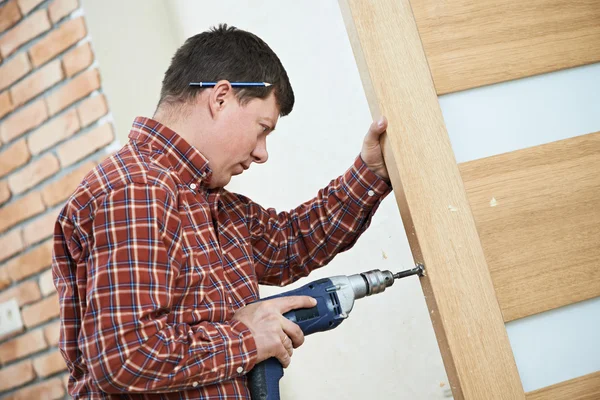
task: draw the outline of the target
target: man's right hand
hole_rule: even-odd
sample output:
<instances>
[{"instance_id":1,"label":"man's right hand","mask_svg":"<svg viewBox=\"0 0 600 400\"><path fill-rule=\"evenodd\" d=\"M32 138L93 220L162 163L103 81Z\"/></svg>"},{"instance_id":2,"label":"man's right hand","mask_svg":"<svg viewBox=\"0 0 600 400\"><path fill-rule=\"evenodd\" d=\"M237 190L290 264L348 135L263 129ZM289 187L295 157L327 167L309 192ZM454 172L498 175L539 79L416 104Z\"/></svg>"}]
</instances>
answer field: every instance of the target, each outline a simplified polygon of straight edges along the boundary
<instances>
[{"instance_id":1,"label":"man's right hand","mask_svg":"<svg viewBox=\"0 0 600 400\"><path fill-rule=\"evenodd\" d=\"M294 349L303 344L304 340L304 335L299 326L283 316L286 312L296 309L313 307L318 303L314 298L307 296L288 296L250 304L236 311L233 318L243 323L250 329L256 344L258 356L257 363L272 357L276 357L285 369L289 366Z\"/></svg>"}]
</instances>

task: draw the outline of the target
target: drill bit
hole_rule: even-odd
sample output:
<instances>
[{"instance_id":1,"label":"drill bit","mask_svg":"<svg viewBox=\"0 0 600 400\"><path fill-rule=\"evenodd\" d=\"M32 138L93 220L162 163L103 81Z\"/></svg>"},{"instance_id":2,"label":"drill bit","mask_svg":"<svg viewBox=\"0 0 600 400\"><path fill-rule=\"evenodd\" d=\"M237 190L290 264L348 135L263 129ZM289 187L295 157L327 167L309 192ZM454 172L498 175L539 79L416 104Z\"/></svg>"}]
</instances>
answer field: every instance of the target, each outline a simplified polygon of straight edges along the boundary
<instances>
[{"instance_id":1,"label":"drill bit","mask_svg":"<svg viewBox=\"0 0 600 400\"><path fill-rule=\"evenodd\" d=\"M409 276L416 275L423 276L424 270L424 268L422 264L418 264L415 268L393 274L394 279L398 279L403 278Z\"/></svg>"}]
</instances>

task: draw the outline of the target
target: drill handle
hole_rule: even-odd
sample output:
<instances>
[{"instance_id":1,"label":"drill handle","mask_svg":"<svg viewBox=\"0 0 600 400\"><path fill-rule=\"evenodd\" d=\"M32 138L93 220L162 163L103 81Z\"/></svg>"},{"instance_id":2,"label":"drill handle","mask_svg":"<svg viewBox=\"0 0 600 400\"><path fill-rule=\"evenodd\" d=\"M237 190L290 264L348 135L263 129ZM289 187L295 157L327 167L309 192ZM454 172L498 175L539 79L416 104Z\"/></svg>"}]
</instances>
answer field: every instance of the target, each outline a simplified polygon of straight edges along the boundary
<instances>
[{"instance_id":1,"label":"drill handle","mask_svg":"<svg viewBox=\"0 0 600 400\"><path fill-rule=\"evenodd\" d=\"M270 358L257 364L248 374L249 387L252 400L280 400L279 382L283 374L283 368L280 362L275 358Z\"/></svg>"}]
</instances>

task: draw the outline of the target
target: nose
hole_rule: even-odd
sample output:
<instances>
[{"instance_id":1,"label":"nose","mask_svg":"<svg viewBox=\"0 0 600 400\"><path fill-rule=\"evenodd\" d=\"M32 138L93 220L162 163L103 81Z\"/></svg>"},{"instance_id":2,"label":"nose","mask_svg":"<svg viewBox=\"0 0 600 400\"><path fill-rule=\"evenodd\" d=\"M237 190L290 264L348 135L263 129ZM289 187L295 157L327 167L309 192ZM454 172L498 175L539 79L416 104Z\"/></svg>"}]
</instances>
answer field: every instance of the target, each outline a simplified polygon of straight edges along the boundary
<instances>
[{"instance_id":1,"label":"nose","mask_svg":"<svg viewBox=\"0 0 600 400\"><path fill-rule=\"evenodd\" d=\"M266 139L264 138L258 141L256 146L251 154L253 158L253 161L258 164L261 164L266 162L268 158L268 154L266 146Z\"/></svg>"}]
</instances>

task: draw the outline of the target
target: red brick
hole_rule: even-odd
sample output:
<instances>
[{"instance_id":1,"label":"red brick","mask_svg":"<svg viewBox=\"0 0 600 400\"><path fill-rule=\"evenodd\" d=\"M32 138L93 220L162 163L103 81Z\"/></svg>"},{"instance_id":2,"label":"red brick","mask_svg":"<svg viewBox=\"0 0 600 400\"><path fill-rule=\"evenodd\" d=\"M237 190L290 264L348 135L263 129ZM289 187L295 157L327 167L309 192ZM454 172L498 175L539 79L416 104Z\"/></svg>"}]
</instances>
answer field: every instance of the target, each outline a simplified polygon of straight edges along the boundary
<instances>
[{"instance_id":1,"label":"red brick","mask_svg":"<svg viewBox=\"0 0 600 400\"><path fill-rule=\"evenodd\" d=\"M81 71L93 63L93 54L91 50L90 42L88 42L82 45L81 45L67 53L63 58L63 67L65 71L67 77L70 77Z\"/></svg>"},{"instance_id":2,"label":"red brick","mask_svg":"<svg viewBox=\"0 0 600 400\"><path fill-rule=\"evenodd\" d=\"M20 386L35 379L35 374L31 360L25 360L25 361L0 369L0 392Z\"/></svg>"},{"instance_id":3,"label":"red brick","mask_svg":"<svg viewBox=\"0 0 600 400\"><path fill-rule=\"evenodd\" d=\"M35 274L45 269L51 265L53 240L50 239L35 247L29 251L19 256L12 259L4 265L9 276L13 281L17 281Z\"/></svg>"},{"instance_id":4,"label":"red brick","mask_svg":"<svg viewBox=\"0 0 600 400\"><path fill-rule=\"evenodd\" d=\"M107 114L108 110L106 99L104 95L100 93L100 95L89 98L83 101L79 107L77 108L77 112L79 116L81 127L84 127L89 125L97 120L101 117Z\"/></svg>"},{"instance_id":5,"label":"red brick","mask_svg":"<svg viewBox=\"0 0 600 400\"><path fill-rule=\"evenodd\" d=\"M11 280L9 276L6 268L2 267L0 267L0 290L4 290L5 288L9 287L12 281Z\"/></svg>"},{"instance_id":6,"label":"red brick","mask_svg":"<svg viewBox=\"0 0 600 400\"><path fill-rule=\"evenodd\" d=\"M15 360L20 359L47 348L48 346L44 337L43 330L40 329L31 331L0 345L0 361L4 364Z\"/></svg>"},{"instance_id":7,"label":"red brick","mask_svg":"<svg viewBox=\"0 0 600 400\"><path fill-rule=\"evenodd\" d=\"M7 181L0 181L0 205L1 205L7 201L11 196Z\"/></svg>"},{"instance_id":8,"label":"red brick","mask_svg":"<svg viewBox=\"0 0 600 400\"><path fill-rule=\"evenodd\" d=\"M50 18L54 24L55 23L72 12L79 7L77 0L54 0L48 7Z\"/></svg>"},{"instance_id":9,"label":"red brick","mask_svg":"<svg viewBox=\"0 0 600 400\"><path fill-rule=\"evenodd\" d=\"M0 67L0 91L8 87L19 79L27 74L31 70L31 66L28 58L26 53L20 53L5 63Z\"/></svg>"},{"instance_id":10,"label":"red brick","mask_svg":"<svg viewBox=\"0 0 600 400\"><path fill-rule=\"evenodd\" d=\"M26 387L8 395L4 400L28 400L32 399L55 400L63 398L65 396L65 392L61 378L58 377L33 385Z\"/></svg>"},{"instance_id":11,"label":"red brick","mask_svg":"<svg viewBox=\"0 0 600 400\"><path fill-rule=\"evenodd\" d=\"M113 135L112 126L108 123L107 123L96 128L85 134L78 136L62 145L56 150L63 167L70 165L76 162L97 150L111 143L113 139Z\"/></svg>"},{"instance_id":12,"label":"red brick","mask_svg":"<svg viewBox=\"0 0 600 400\"><path fill-rule=\"evenodd\" d=\"M19 6L23 15L27 14L43 1L44 0L18 0Z\"/></svg>"},{"instance_id":13,"label":"red brick","mask_svg":"<svg viewBox=\"0 0 600 400\"><path fill-rule=\"evenodd\" d=\"M19 110L8 117L0 126L0 135L5 143L6 143L21 135L31 129L39 125L48 118L48 115L45 104L43 100L39 100Z\"/></svg>"},{"instance_id":14,"label":"red brick","mask_svg":"<svg viewBox=\"0 0 600 400\"><path fill-rule=\"evenodd\" d=\"M34 369L38 376L42 377L46 377L54 374L58 372L65 371L67 368L65 361L61 354L58 350L55 350L43 355L35 358L33 362Z\"/></svg>"},{"instance_id":15,"label":"red brick","mask_svg":"<svg viewBox=\"0 0 600 400\"><path fill-rule=\"evenodd\" d=\"M17 285L12 287L0 293L0 303L7 301L12 298L16 298L20 308L24 305L29 304L41 299L42 296L40 292L40 289L35 281L30 280Z\"/></svg>"},{"instance_id":16,"label":"red brick","mask_svg":"<svg viewBox=\"0 0 600 400\"><path fill-rule=\"evenodd\" d=\"M45 186L42 192L42 197L45 203L49 206L55 205L67 199L73 192L86 174L95 167L95 163L91 162L86 162L81 166L65 175L65 176Z\"/></svg>"},{"instance_id":17,"label":"red brick","mask_svg":"<svg viewBox=\"0 0 600 400\"><path fill-rule=\"evenodd\" d=\"M19 24L6 33L4 36L0 37L0 53L4 59L19 47L32 39L49 30L51 26L46 10L40 10L27 17Z\"/></svg>"},{"instance_id":18,"label":"red brick","mask_svg":"<svg viewBox=\"0 0 600 400\"><path fill-rule=\"evenodd\" d=\"M61 66L60 60L56 60L41 68L26 78L13 86L10 91L13 105L17 106L23 104L56 84L62 80L64 76Z\"/></svg>"},{"instance_id":19,"label":"red brick","mask_svg":"<svg viewBox=\"0 0 600 400\"><path fill-rule=\"evenodd\" d=\"M7 90L6 92L4 92L0 93L0 118L2 118L13 110L12 102L10 98L9 93Z\"/></svg>"},{"instance_id":20,"label":"red brick","mask_svg":"<svg viewBox=\"0 0 600 400\"><path fill-rule=\"evenodd\" d=\"M53 270L49 269L41 274L39 280L39 289L44 297L48 295L56 292L55 285L54 287L52 271Z\"/></svg>"},{"instance_id":21,"label":"red brick","mask_svg":"<svg viewBox=\"0 0 600 400\"><path fill-rule=\"evenodd\" d=\"M3 32L7 29L11 27L17 22L21 19L21 14L17 5L16 0L10 0L5 5L0 7L0 32Z\"/></svg>"},{"instance_id":22,"label":"red brick","mask_svg":"<svg viewBox=\"0 0 600 400\"><path fill-rule=\"evenodd\" d=\"M47 342L49 346L57 346L59 342L60 336L60 321L56 321L48 325L44 328L44 334L46 341Z\"/></svg>"},{"instance_id":23,"label":"red brick","mask_svg":"<svg viewBox=\"0 0 600 400\"><path fill-rule=\"evenodd\" d=\"M27 163L30 158L29 150L28 150L25 139L23 139L6 147L7 148L0 153L0 176L6 175L14 170L19 167Z\"/></svg>"},{"instance_id":24,"label":"red brick","mask_svg":"<svg viewBox=\"0 0 600 400\"><path fill-rule=\"evenodd\" d=\"M47 99L47 104L51 115L55 114L76 101L85 97L100 87L99 72L95 69L88 70L79 75L50 95Z\"/></svg>"},{"instance_id":25,"label":"red brick","mask_svg":"<svg viewBox=\"0 0 600 400\"><path fill-rule=\"evenodd\" d=\"M87 33L83 16L75 19L67 21L58 28L51 32L38 42L32 46L29 52L32 64L37 67L54 58L59 54L85 37Z\"/></svg>"},{"instance_id":26,"label":"red brick","mask_svg":"<svg viewBox=\"0 0 600 400\"><path fill-rule=\"evenodd\" d=\"M76 109L72 109L53 119L33 132L27 139L31 154L36 155L49 148L68 137L79 130L79 122Z\"/></svg>"},{"instance_id":27,"label":"red brick","mask_svg":"<svg viewBox=\"0 0 600 400\"><path fill-rule=\"evenodd\" d=\"M32 305L26 307L22 309L22 317L25 327L29 329L51 319L58 317L60 313L58 298L58 294L54 294Z\"/></svg>"},{"instance_id":28,"label":"red brick","mask_svg":"<svg viewBox=\"0 0 600 400\"><path fill-rule=\"evenodd\" d=\"M10 257L24 249L24 244L22 240L21 233L20 229L15 229L0 237L0 262ZM6 282L7 278L10 279L5 267L0 267L0 289L7 287Z\"/></svg>"},{"instance_id":29,"label":"red brick","mask_svg":"<svg viewBox=\"0 0 600 400\"><path fill-rule=\"evenodd\" d=\"M11 175L8 180L12 192L18 194L22 193L56 173L60 168L58 160L53 154L48 153L32 162L18 172Z\"/></svg>"},{"instance_id":30,"label":"red brick","mask_svg":"<svg viewBox=\"0 0 600 400\"><path fill-rule=\"evenodd\" d=\"M25 246L29 246L53 235L54 227L59 211L58 209L54 209L40 217L39 217L25 225L22 230L23 240Z\"/></svg>"},{"instance_id":31,"label":"red brick","mask_svg":"<svg viewBox=\"0 0 600 400\"><path fill-rule=\"evenodd\" d=\"M16 224L28 218L38 214L45 209L40 194L36 192L33 192L0 208L0 232L4 231Z\"/></svg>"}]
</instances>

